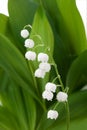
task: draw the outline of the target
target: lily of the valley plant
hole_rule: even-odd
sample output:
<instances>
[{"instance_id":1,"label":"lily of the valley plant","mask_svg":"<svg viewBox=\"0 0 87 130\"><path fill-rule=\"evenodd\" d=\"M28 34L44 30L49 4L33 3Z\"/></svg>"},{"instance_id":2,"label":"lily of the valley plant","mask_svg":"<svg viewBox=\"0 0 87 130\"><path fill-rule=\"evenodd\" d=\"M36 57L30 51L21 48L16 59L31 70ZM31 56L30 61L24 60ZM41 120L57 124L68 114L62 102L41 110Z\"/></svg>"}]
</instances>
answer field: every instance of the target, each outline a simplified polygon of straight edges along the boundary
<instances>
[{"instance_id":1,"label":"lily of the valley plant","mask_svg":"<svg viewBox=\"0 0 87 130\"><path fill-rule=\"evenodd\" d=\"M0 130L66 130L64 129L71 130L75 129L78 130L82 130L84 125L84 130L87 130L87 91L86 87L87 81L87 41L84 26L80 15L76 6L76 0L13 0L8 0L8 6L9 16L6 16L0 13L0 103L1 101L0 110Z\"/></svg>"}]
</instances>

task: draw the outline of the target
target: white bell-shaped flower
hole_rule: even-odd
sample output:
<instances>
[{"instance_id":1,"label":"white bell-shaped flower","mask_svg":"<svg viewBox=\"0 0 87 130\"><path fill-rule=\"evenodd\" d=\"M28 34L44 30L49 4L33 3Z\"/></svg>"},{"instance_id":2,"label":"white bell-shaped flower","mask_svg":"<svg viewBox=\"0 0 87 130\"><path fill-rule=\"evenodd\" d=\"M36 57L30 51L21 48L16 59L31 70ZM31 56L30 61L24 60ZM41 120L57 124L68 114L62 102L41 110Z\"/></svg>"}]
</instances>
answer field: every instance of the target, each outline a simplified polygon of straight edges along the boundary
<instances>
[{"instance_id":1,"label":"white bell-shaped flower","mask_svg":"<svg viewBox=\"0 0 87 130\"><path fill-rule=\"evenodd\" d=\"M46 72L49 72L51 69L51 65L49 63L45 62L46 63L43 62L39 64L39 68Z\"/></svg>"},{"instance_id":2,"label":"white bell-shaped flower","mask_svg":"<svg viewBox=\"0 0 87 130\"><path fill-rule=\"evenodd\" d=\"M56 110L49 110L47 114L47 118L50 119L55 119L56 120L57 119L59 114L58 113Z\"/></svg>"},{"instance_id":3,"label":"white bell-shaped flower","mask_svg":"<svg viewBox=\"0 0 87 130\"><path fill-rule=\"evenodd\" d=\"M35 71L35 77L42 78L44 78L45 74L45 72L39 68Z\"/></svg>"},{"instance_id":4,"label":"white bell-shaped flower","mask_svg":"<svg viewBox=\"0 0 87 130\"><path fill-rule=\"evenodd\" d=\"M27 29L23 29L22 31L21 29L21 37L26 38L29 36L29 31Z\"/></svg>"},{"instance_id":5,"label":"white bell-shaped flower","mask_svg":"<svg viewBox=\"0 0 87 130\"><path fill-rule=\"evenodd\" d=\"M33 48L34 46L34 41L31 39L26 39L25 41L25 45L23 45L27 48Z\"/></svg>"},{"instance_id":6,"label":"white bell-shaped flower","mask_svg":"<svg viewBox=\"0 0 87 130\"><path fill-rule=\"evenodd\" d=\"M38 56L38 61L44 62L48 62L49 58L49 56L47 54L43 53L39 53Z\"/></svg>"},{"instance_id":7,"label":"white bell-shaped flower","mask_svg":"<svg viewBox=\"0 0 87 130\"><path fill-rule=\"evenodd\" d=\"M36 53L32 51L28 51L27 53L26 51L25 57L26 59L31 60L32 60L32 61L36 59Z\"/></svg>"},{"instance_id":8,"label":"white bell-shaped flower","mask_svg":"<svg viewBox=\"0 0 87 130\"><path fill-rule=\"evenodd\" d=\"M49 82L45 85L45 90L53 92L56 92L56 86L57 88L56 84Z\"/></svg>"},{"instance_id":9,"label":"white bell-shaped flower","mask_svg":"<svg viewBox=\"0 0 87 130\"><path fill-rule=\"evenodd\" d=\"M45 90L42 94L43 99L47 99L48 101L52 101L53 97L53 93L49 91Z\"/></svg>"},{"instance_id":10,"label":"white bell-shaped flower","mask_svg":"<svg viewBox=\"0 0 87 130\"><path fill-rule=\"evenodd\" d=\"M66 94L68 93L62 92L58 92L57 96L57 100L60 102L67 102L68 95Z\"/></svg>"}]
</instances>

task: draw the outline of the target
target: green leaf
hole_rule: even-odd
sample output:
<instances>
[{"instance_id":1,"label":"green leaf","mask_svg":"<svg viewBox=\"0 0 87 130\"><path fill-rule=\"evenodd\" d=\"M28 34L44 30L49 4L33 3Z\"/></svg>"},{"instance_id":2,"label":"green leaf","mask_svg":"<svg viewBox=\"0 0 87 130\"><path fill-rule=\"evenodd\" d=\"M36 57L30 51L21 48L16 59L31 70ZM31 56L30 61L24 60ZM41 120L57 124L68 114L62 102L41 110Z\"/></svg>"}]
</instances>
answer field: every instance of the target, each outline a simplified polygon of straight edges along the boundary
<instances>
[{"instance_id":1,"label":"green leaf","mask_svg":"<svg viewBox=\"0 0 87 130\"><path fill-rule=\"evenodd\" d=\"M86 37L85 30L83 25L82 20L76 6L75 0L71 1L73 0L67 0L65 4L65 1L63 0L62 1L60 0L59 1L57 0L58 7L62 17L63 22L61 24L59 28L60 30L61 28L60 33L61 37L65 37L63 38L67 41L65 42L68 42L68 45L73 52L73 50L78 54L79 54L86 49L87 49ZM64 30L62 26L64 22L65 24L65 26L67 30L66 29L64 34L62 34L63 29ZM66 34L65 36L63 35Z\"/></svg>"},{"instance_id":2,"label":"green leaf","mask_svg":"<svg viewBox=\"0 0 87 130\"><path fill-rule=\"evenodd\" d=\"M84 130L86 130L87 129L87 125L86 121L87 123L87 118L85 117L86 118L79 119L72 121L70 126L70 130L76 129L77 130L82 130L84 127Z\"/></svg>"},{"instance_id":3,"label":"green leaf","mask_svg":"<svg viewBox=\"0 0 87 130\"><path fill-rule=\"evenodd\" d=\"M66 83L66 77L70 66L72 62L76 57L74 56L70 56L67 51L62 40L58 35L58 33L57 33L53 36L55 36L55 41L54 46L55 44L54 49L54 59L57 65L59 73L61 76L62 81L65 86Z\"/></svg>"},{"instance_id":4,"label":"green leaf","mask_svg":"<svg viewBox=\"0 0 87 130\"><path fill-rule=\"evenodd\" d=\"M7 87L7 85L9 81L7 80L9 80L8 77L8 76L5 71L1 68L0 69L0 93L6 89Z\"/></svg>"},{"instance_id":5,"label":"green leaf","mask_svg":"<svg viewBox=\"0 0 87 130\"><path fill-rule=\"evenodd\" d=\"M8 21L8 17L2 14L0 14L0 33L4 33L3 34L6 32L7 28Z\"/></svg>"},{"instance_id":6,"label":"green leaf","mask_svg":"<svg viewBox=\"0 0 87 130\"><path fill-rule=\"evenodd\" d=\"M52 30L47 18L45 13L44 9L40 6L37 11L34 17L34 21L33 22L31 31L30 38L34 40L35 44L35 48L32 50L35 51L37 54L41 52L46 53L49 55L49 63L52 62L53 53L54 45L54 39ZM39 92L41 96L42 91L44 90L44 86L49 79L49 74L50 73L46 74L45 78L41 80L36 79L38 78L33 79L38 81L36 81L37 83L37 87L38 85L37 89L41 92ZM38 67L39 65L40 64L36 61L32 63L29 62L30 66L32 66L33 70L33 74ZM41 97L42 99L42 96Z\"/></svg>"},{"instance_id":7,"label":"green leaf","mask_svg":"<svg viewBox=\"0 0 87 130\"><path fill-rule=\"evenodd\" d=\"M44 49L46 49L45 52L46 51L49 53L49 51L51 51L50 52L53 56L54 44L54 39L52 30L50 25L46 16L45 11L42 7L39 7L34 17L34 22L33 23L30 37L34 39L36 44L36 45L43 44L45 45L43 47L39 47L35 50L38 52L38 51L41 52L39 51L44 51ZM38 35L39 36L34 36L34 35ZM40 36L40 38L37 37ZM48 49L51 49L49 50L47 50ZM40 39L41 37L41 41Z\"/></svg>"},{"instance_id":8,"label":"green leaf","mask_svg":"<svg viewBox=\"0 0 87 130\"><path fill-rule=\"evenodd\" d=\"M3 106L7 107L7 110L8 108L11 112L16 118L19 125L19 128L22 130L24 129L27 130L27 121L23 106L22 97L21 98L20 88L16 87L17 86L9 85L11 86L7 89L7 93L5 92L1 95L2 97L1 98L3 105ZM5 98L8 97L7 99Z\"/></svg>"},{"instance_id":9,"label":"green leaf","mask_svg":"<svg viewBox=\"0 0 87 130\"><path fill-rule=\"evenodd\" d=\"M42 0L45 7L47 11L51 17L53 23L57 32L56 34L55 32L55 36L58 35L59 35L59 39L57 36L56 39L55 46L54 57L56 62L58 66L59 71L62 77L62 79L65 85L66 76L69 68L72 62L76 57L76 55L81 53L83 51L87 49L87 45L85 31L81 17L77 9L75 1L70 0L66 0L66 2L63 0L56 0L52 1L48 0L49 1L44 0L44 1Z\"/></svg>"},{"instance_id":10,"label":"green leaf","mask_svg":"<svg viewBox=\"0 0 87 130\"><path fill-rule=\"evenodd\" d=\"M52 1L48 0L48 1L45 0L43 1L44 5L49 13L54 22L56 29L59 35L65 44L65 46L70 56L71 54L73 55L77 55L81 53L82 52L87 49L86 36L84 26L80 15L77 9L75 0L71 1L73 0L66 0L66 3L65 0L56 0Z\"/></svg>"},{"instance_id":11,"label":"green leaf","mask_svg":"<svg viewBox=\"0 0 87 130\"><path fill-rule=\"evenodd\" d=\"M10 18L10 22L12 29L14 35L17 39L22 41L22 39L20 37L20 30L22 30L25 25L28 24L32 24L33 19L37 6L35 3L30 0L14 0L16 1L12 0L9 0L8 3L8 9Z\"/></svg>"},{"instance_id":12,"label":"green leaf","mask_svg":"<svg viewBox=\"0 0 87 130\"><path fill-rule=\"evenodd\" d=\"M66 81L66 86L70 87L69 88L69 92L70 92L74 91L83 87L83 85L87 84L87 70L86 72L87 68L87 51L85 51L81 54L80 54L78 58L76 58L76 61L75 59L71 66L68 73Z\"/></svg>"},{"instance_id":13,"label":"green leaf","mask_svg":"<svg viewBox=\"0 0 87 130\"><path fill-rule=\"evenodd\" d=\"M34 130L36 118L36 109L35 104L33 100L30 96L28 91L25 91L25 89L20 88L16 85L15 87L15 84L11 83L10 83L7 88L7 89L3 91L0 95L1 99L1 101L4 107L10 111L13 115L14 116L16 117L17 122L19 126L18 129L25 130L23 129L28 130L28 129L30 130Z\"/></svg>"},{"instance_id":14,"label":"green leaf","mask_svg":"<svg viewBox=\"0 0 87 130\"><path fill-rule=\"evenodd\" d=\"M12 42L12 44L14 44L23 54L24 52L24 47L22 46L21 45L14 36L11 29L9 21L9 17L6 16L2 14L0 14L0 33L4 35L9 38Z\"/></svg>"},{"instance_id":15,"label":"green leaf","mask_svg":"<svg viewBox=\"0 0 87 130\"><path fill-rule=\"evenodd\" d=\"M10 111L5 108L0 106L0 126L1 130L16 130L14 129L18 130L19 130L19 128L15 117L12 113L8 112Z\"/></svg>"},{"instance_id":16,"label":"green leaf","mask_svg":"<svg viewBox=\"0 0 87 130\"><path fill-rule=\"evenodd\" d=\"M78 130L82 130L84 127L84 130L86 130L87 128L87 118L86 117L84 118L80 119L82 118L79 119L79 118L71 121L70 125L69 130L74 130L74 129ZM66 130L67 128L66 129L66 124L61 124L60 122L60 125L54 128L50 129L51 130L55 130L53 129L57 130L59 129L62 130Z\"/></svg>"},{"instance_id":17,"label":"green leaf","mask_svg":"<svg viewBox=\"0 0 87 130\"><path fill-rule=\"evenodd\" d=\"M30 71L27 65L26 61L22 55L14 45L4 36L0 35L0 51L1 49L0 54L0 65L6 72L10 78L12 80L17 84L22 87L28 90L28 92L29 90L31 95L32 93L34 97L35 96L34 92L35 92L34 88L32 84L33 84L31 74L30 76Z\"/></svg>"},{"instance_id":18,"label":"green leaf","mask_svg":"<svg viewBox=\"0 0 87 130\"><path fill-rule=\"evenodd\" d=\"M33 99L32 99L27 91L23 90L22 93L23 91L24 102L25 106L25 110L27 118L28 122L27 120L28 124L28 129L31 130L35 130L35 126L37 125L36 122L36 105ZM40 110L40 107L39 108ZM39 114L40 114L40 113L39 112Z\"/></svg>"}]
</instances>

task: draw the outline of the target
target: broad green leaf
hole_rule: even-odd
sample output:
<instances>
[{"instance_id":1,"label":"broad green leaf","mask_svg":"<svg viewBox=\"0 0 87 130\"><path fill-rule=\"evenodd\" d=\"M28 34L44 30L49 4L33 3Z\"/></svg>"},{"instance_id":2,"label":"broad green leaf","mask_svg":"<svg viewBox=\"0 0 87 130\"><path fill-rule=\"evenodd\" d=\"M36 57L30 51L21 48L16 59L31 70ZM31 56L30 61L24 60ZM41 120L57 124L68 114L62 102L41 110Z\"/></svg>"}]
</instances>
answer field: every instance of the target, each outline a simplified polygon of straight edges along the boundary
<instances>
[{"instance_id":1,"label":"broad green leaf","mask_svg":"<svg viewBox=\"0 0 87 130\"><path fill-rule=\"evenodd\" d=\"M69 92L70 92L74 91L83 87L83 85L87 84L87 70L86 72L87 68L87 51L84 51L83 53L79 55L80 56L76 58L76 59L72 64L69 70L66 81L66 86L70 87L69 88Z\"/></svg>"},{"instance_id":2,"label":"broad green leaf","mask_svg":"<svg viewBox=\"0 0 87 130\"><path fill-rule=\"evenodd\" d=\"M0 93L4 91L7 87L7 85L9 81L8 76L5 71L1 68L0 69Z\"/></svg>"},{"instance_id":3,"label":"broad green leaf","mask_svg":"<svg viewBox=\"0 0 87 130\"><path fill-rule=\"evenodd\" d=\"M3 34L6 32L7 28L8 21L8 17L2 14L0 14L0 33L4 33Z\"/></svg>"},{"instance_id":4,"label":"broad green leaf","mask_svg":"<svg viewBox=\"0 0 87 130\"><path fill-rule=\"evenodd\" d=\"M30 0L14 0L16 1L12 0L9 0L8 3L8 7L10 22L12 29L14 35L17 39L22 41L22 39L20 37L20 30L22 30L25 25L28 24L32 24L33 18L37 7L36 3L35 3Z\"/></svg>"},{"instance_id":5,"label":"broad green leaf","mask_svg":"<svg viewBox=\"0 0 87 130\"><path fill-rule=\"evenodd\" d=\"M25 89L19 88L16 84L16 86L11 83L12 84L8 85L7 89L3 91L0 95L3 106L7 109L16 117L18 125L19 125L19 129L24 130L24 129L26 130L30 129L28 130L34 130L36 118L36 109L35 104L33 100L30 96L28 91L25 91Z\"/></svg>"},{"instance_id":6,"label":"broad green leaf","mask_svg":"<svg viewBox=\"0 0 87 130\"><path fill-rule=\"evenodd\" d=\"M79 118L71 121L70 125L69 130L75 130L73 129L79 130L83 130L81 129L87 130L87 117L83 118L80 118L79 120ZM53 129L57 130L59 129L60 130L66 130L66 124L61 124L60 122L59 126L58 126L54 128L49 130L55 130Z\"/></svg>"},{"instance_id":7,"label":"broad green leaf","mask_svg":"<svg viewBox=\"0 0 87 130\"><path fill-rule=\"evenodd\" d=\"M41 47L39 47L35 50L38 52L39 51L40 52L41 51L45 51L43 50L46 49L45 52L46 51L48 51L49 54L49 51L50 51L51 55L53 55L54 44L54 40L53 33L51 27L51 25L50 25L46 16L45 11L43 8L44 7L39 7L34 17L34 21L32 25L32 28L30 37L36 40L35 43L36 41L36 45L43 44L45 45ZM39 36L41 39L41 40L37 37ZM47 50L48 49L49 49L51 50ZM35 36L36 35L38 36Z\"/></svg>"},{"instance_id":8,"label":"broad green leaf","mask_svg":"<svg viewBox=\"0 0 87 130\"><path fill-rule=\"evenodd\" d=\"M24 99L24 103L26 115L28 124L28 129L31 130L35 130L35 126L37 125L36 122L36 116L38 116L36 112L36 105L34 101L30 96L28 92L22 89L22 91ZM39 109L40 109L40 105L38 104L39 105ZM40 113L39 112L39 114L40 114Z\"/></svg>"},{"instance_id":9,"label":"broad green leaf","mask_svg":"<svg viewBox=\"0 0 87 130\"><path fill-rule=\"evenodd\" d=\"M46 1L44 0L43 3L43 4L46 9L48 18L50 23L53 30L54 38L54 58L56 63L58 67L59 73L61 76L63 82L65 85L66 80L66 76L70 65L73 60L73 59L76 57L72 55L72 56L70 55L68 51L67 46L65 46L65 44L62 38L59 36L57 26L56 28L57 22L55 16L56 14L59 15L58 12L57 8L57 4L56 4L55 0L53 1L49 1L51 0Z\"/></svg>"},{"instance_id":10,"label":"broad green leaf","mask_svg":"<svg viewBox=\"0 0 87 130\"><path fill-rule=\"evenodd\" d=\"M42 7L39 7L34 17L34 22L33 22L31 31L30 38L32 38L34 40L35 44L35 48L33 49L37 54L41 52L46 53L49 55L49 63L53 61L51 60L53 56L54 44L54 39L52 30L47 18L44 10ZM49 79L49 72L44 79L38 81L38 78L37 80L38 86L37 84L39 91L40 89L40 96L44 88L44 86ZM34 73L36 69L37 69L39 65L38 61L37 61L33 63L30 63L33 68L34 71L32 72ZM35 79L36 81L36 78Z\"/></svg>"},{"instance_id":11,"label":"broad green leaf","mask_svg":"<svg viewBox=\"0 0 87 130\"><path fill-rule=\"evenodd\" d=\"M8 112L10 111L5 108L0 106L0 126L1 130L16 130L14 129L19 130L17 122L15 117L12 113Z\"/></svg>"},{"instance_id":12,"label":"broad green leaf","mask_svg":"<svg viewBox=\"0 0 87 130\"><path fill-rule=\"evenodd\" d=\"M14 35L13 35L9 21L9 17L6 16L2 14L0 14L0 33L5 35L6 37L12 41L12 45L13 43L23 54L24 52L24 48L21 43L18 43L20 42L16 40L18 39L14 38Z\"/></svg>"},{"instance_id":13,"label":"broad green leaf","mask_svg":"<svg viewBox=\"0 0 87 130\"><path fill-rule=\"evenodd\" d=\"M74 0L66 0L66 3L65 0L56 0L52 1L48 0L42 0L44 6L49 14L51 18L50 23L51 21L55 28L54 33L56 41L55 43L54 56L56 62L58 66L59 71L62 77L62 79L65 85L66 76L69 68L73 60L76 58L77 54L79 54L83 51L87 49L87 45L85 31L82 21L81 17L77 9L76 4ZM58 36L55 35L59 35L59 39ZM56 33L55 31L56 29Z\"/></svg>"},{"instance_id":14,"label":"broad green leaf","mask_svg":"<svg viewBox=\"0 0 87 130\"><path fill-rule=\"evenodd\" d=\"M57 65L59 73L61 76L62 81L65 86L66 83L66 77L70 66L72 62L76 57L74 56L70 56L67 51L62 40L58 35L57 33L55 34L54 32L55 36L54 34L55 40L54 46L55 44L54 49L54 59Z\"/></svg>"},{"instance_id":15,"label":"broad green leaf","mask_svg":"<svg viewBox=\"0 0 87 130\"><path fill-rule=\"evenodd\" d=\"M44 3L44 4L47 9L47 10L49 13L54 22L56 29L59 35L65 44L65 46L70 56L71 54L75 55L80 54L82 52L87 49L86 36L85 31L81 17L77 9L76 5L75 0L66 0L66 3L65 0L56 0L52 1L48 0L47 2L46 0L42 2Z\"/></svg>"},{"instance_id":16,"label":"broad green leaf","mask_svg":"<svg viewBox=\"0 0 87 130\"><path fill-rule=\"evenodd\" d=\"M86 121L87 123L87 118L81 118L83 119L78 119L74 121L72 121L70 126L70 130L77 129L78 130L82 130L84 127L84 130L86 130L87 129L87 125Z\"/></svg>"},{"instance_id":17,"label":"broad green leaf","mask_svg":"<svg viewBox=\"0 0 87 130\"><path fill-rule=\"evenodd\" d=\"M1 94L1 98L3 105L4 106L11 111L11 112L16 118L19 125L19 127L21 130L25 129L25 130L29 129L27 127L27 122L26 115L25 114L23 105L22 100L20 88L19 88L15 86L11 85L10 86L7 90L7 94L5 91L4 94ZM6 98L7 96L7 100Z\"/></svg>"},{"instance_id":18,"label":"broad green leaf","mask_svg":"<svg viewBox=\"0 0 87 130\"><path fill-rule=\"evenodd\" d=\"M31 84L33 84L31 74L26 62L26 61L22 55L14 45L12 44L11 43L5 36L0 35L0 66L5 70L8 75L15 83L24 88L28 90L28 92L29 90L31 95L32 93L34 97L35 96L34 91L35 93L34 86Z\"/></svg>"},{"instance_id":19,"label":"broad green leaf","mask_svg":"<svg viewBox=\"0 0 87 130\"><path fill-rule=\"evenodd\" d=\"M76 6L75 0L71 1L73 0L66 0L66 4L64 0L57 0L57 3L59 10L60 11L63 22L61 21L62 23L59 24L59 29L61 37L65 39L64 40L67 44L68 42L68 45L71 50L76 52L76 54L79 54L86 49L87 49L86 37L85 30L83 25L82 20ZM65 29L62 26L64 22L64 24L66 29L64 33L63 35L62 32Z\"/></svg>"}]
</instances>

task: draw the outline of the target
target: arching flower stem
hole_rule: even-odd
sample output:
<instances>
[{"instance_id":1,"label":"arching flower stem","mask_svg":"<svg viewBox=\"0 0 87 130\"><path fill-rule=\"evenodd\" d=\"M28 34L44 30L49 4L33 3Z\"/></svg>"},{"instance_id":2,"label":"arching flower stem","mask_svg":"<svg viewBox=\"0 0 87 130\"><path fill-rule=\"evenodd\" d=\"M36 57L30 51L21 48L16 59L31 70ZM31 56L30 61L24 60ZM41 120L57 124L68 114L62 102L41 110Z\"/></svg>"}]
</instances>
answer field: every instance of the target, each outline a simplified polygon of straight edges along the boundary
<instances>
[{"instance_id":1,"label":"arching flower stem","mask_svg":"<svg viewBox=\"0 0 87 130\"><path fill-rule=\"evenodd\" d=\"M29 23L28 25L26 25L25 24L24 29L28 28L32 29L32 27Z\"/></svg>"},{"instance_id":2,"label":"arching flower stem","mask_svg":"<svg viewBox=\"0 0 87 130\"><path fill-rule=\"evenodd\" d=\"M56 109L60 102L57 102L54 107L53 110L55 110Z\"/></svg>"}]
</instances>

